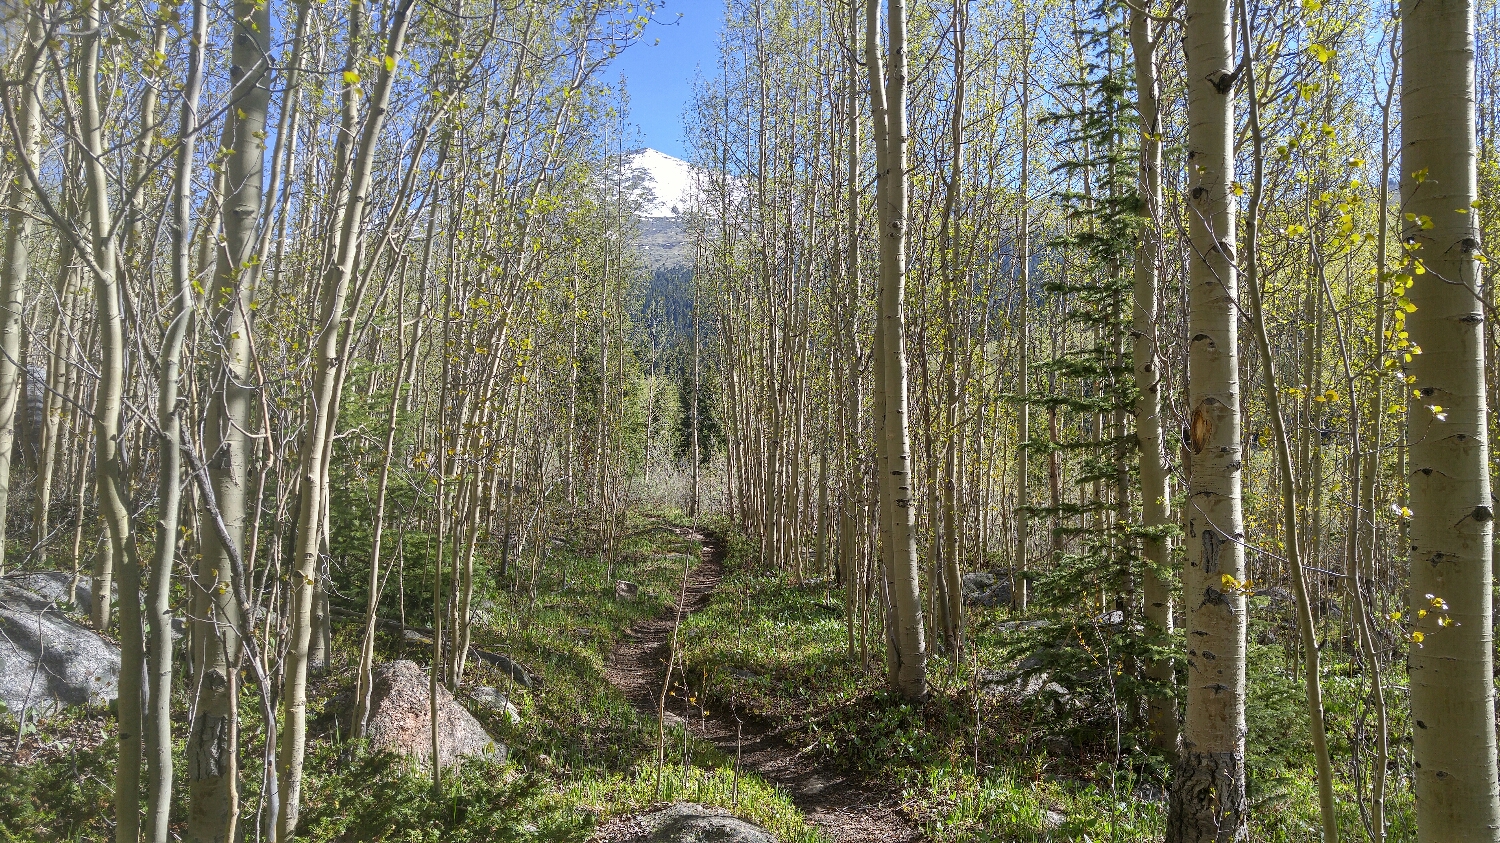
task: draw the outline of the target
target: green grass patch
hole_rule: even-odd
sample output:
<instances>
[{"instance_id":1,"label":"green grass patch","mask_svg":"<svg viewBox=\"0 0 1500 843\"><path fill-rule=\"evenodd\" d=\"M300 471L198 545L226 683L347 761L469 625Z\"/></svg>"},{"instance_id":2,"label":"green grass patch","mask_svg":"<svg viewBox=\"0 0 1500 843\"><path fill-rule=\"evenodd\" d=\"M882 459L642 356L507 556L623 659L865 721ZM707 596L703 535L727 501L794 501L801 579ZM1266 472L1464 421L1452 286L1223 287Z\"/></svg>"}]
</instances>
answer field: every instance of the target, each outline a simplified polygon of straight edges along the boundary
<instances>
[{"instance_id":1,"label":"green grass patch","mask_svg":"<svg viewBox=\"0 0 1500 843\"><path fill-rule=\"evenodd\" d=\"M347 734L338 694L352 685L361 625L346 615L336 622L330 670L310 683L310 713L315 727L309 743L298 839L316 843L466 841L584 841L602 821L680 799L726 809L740 818L765 826L786 843L824 843L782 792L753 775L734 776L732 764L710 744L688 740L685 777L681 729L668 730L668 762L657 776L658 724L642 715L609 683L604 670L613 649L631 623L660 613L681 588L684 565L696 559L700 544L681 538L659 517L633 517L627 522L613 571L594 553L566 538L552 542L534 569L528 557L502 578L492 555L477 560L474 646L506 654L542 677L539 686L529 691L481 660L471 658L464 685L491 685L506 691L522 715L519 725L481 706L471 708L492 735L511 748L507 763L472 761L445 772L443 794L432 792L430 773L397 756L372 754L334 738ZM33 742L64 747L39 755L35 763L0 763L0 841L95 841L109 838L113 812L114 724L103 711L75 711L42 723ZM251 829L259 791L259 755L265 734L254 690L241 685L241 823ZM186 816L185 697L178 692L173 728L177 754L172 828L181 834ZM409 563L405 571L408 623L430 625L430 573ZM410 658L426 666L432 647L382 631L376 659ZM616 601L611 574L641 586L635 602ZM395 580L391 579L381 613L395 616ZM0 746L15 746L14 722L0 726Z\"/></svg>"},{"instance_id":2,"label":"green grass patch","mask_svg":"<svg viewBox=\"0 0 1500 843\"><path fill-rule=\"evenodd\" d=\"M1155 841L1165 832L1167 761L1148 755L1107 686L1074 693L1065 704L1043 697L1020 701L1001 694L975 693L975 673L1008 669L1030 645L1024 631L1003 627L1008 611L971 612L969 634L979 653L958 666L940 655L928 657L931 700L918 707L888 691L882 664L863 668L850 658L842 592L826 582L793 587L782 572L761 570L744 538L730 537L728 569L711 607L686 621L683 634L689 691L712 706L780 729L783 737L826 764L886 782L902 791L909 809L937 841ZM1250 645L1248 783L1252 809L1251 839L1272 843L1309 843L1321 839L1302 685L1279 646ZM1324 659L1324 689L1341 825L1347 835L1363 836L1351 758L1356 742L1368 753L1373 714L1367 710L1365 682L1352 672L1350 656L1328 647ZM1395 766L1388 782L1388 840L1414 839L1410 785ZM1390 690L1393 751L1399 756L1407 727ZM1253 624L1252 640L1267 623L1263 617ZM877 637L871 661L885 655ZM1386 688L1400 685L1395 666Z\"/></svg>"}]
</instances>

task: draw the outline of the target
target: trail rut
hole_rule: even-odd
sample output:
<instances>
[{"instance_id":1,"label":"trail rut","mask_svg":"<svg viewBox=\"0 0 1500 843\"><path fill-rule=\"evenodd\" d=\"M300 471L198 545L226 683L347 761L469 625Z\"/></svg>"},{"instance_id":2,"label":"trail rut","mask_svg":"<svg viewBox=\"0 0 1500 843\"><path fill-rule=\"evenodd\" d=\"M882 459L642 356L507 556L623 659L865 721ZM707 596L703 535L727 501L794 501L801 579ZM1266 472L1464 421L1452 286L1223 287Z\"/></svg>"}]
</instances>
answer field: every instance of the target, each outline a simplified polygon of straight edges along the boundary
<instances>
[{"instance_id":1,"label":"trail rut","mask_svg":"<svg viewBox=\"0 0 1500 843\"><path fill-rule=\"evenodd\" d=\"M915 843L927 838L900 813L897 795L875 784L822 767L758 723L738 723L742 772L752 772L782 788L812 824L837 843L861 841L890 841L894 843ZM659 616L633 625L614 649L606 669L607 676L643 714L655 720L674 623L678 616L677 606L669 604ZM724 550L717 538L679 529L680 534L703 543L702 559L688 574L682 607L683 618L708 606L722 578ZM711 742L732 758L736 750L736 722L730 718L714 716L686 718L691 734Z\"/></svg>"}]
</instances>

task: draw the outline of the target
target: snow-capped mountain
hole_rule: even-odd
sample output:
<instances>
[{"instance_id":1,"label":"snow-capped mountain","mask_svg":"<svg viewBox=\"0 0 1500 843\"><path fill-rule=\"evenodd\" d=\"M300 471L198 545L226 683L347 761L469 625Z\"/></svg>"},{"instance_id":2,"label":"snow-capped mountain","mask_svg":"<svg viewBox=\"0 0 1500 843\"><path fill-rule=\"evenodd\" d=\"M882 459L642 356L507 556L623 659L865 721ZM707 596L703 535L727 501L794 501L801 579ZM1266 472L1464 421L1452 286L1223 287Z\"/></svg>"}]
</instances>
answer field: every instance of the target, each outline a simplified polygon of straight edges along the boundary
<instances>
[{"instance_id":1,"label":"snow-capped mountain","mask_svg":"<svg viewBox=\"0 0 1500 843\"><path fill-rule=\"evenodd\" d=\"M641 215L650 218L677 217L686 211L694 187L692 165L687 162L653 149L645 148L630 154L626 165L638 177L639 188L649 189L651 194L646 197L644 189L637 196L646 200Z\"/></svg>"},{"instance_id":2,"label":"snow-capped mountain","mask_svg":"<svg viewBox=\"0 0 1500 843\"><path fill-rule=\"evenodd\" d=\"M645 148L628 154L626 166L629 173L627 184L642 203L639 222L640 238L639 245L650 269L657 271L691 268L692 261L682 217L688 210L695 187L693 167L687 162L653 149Z\"/></svg>"}]
</instances>

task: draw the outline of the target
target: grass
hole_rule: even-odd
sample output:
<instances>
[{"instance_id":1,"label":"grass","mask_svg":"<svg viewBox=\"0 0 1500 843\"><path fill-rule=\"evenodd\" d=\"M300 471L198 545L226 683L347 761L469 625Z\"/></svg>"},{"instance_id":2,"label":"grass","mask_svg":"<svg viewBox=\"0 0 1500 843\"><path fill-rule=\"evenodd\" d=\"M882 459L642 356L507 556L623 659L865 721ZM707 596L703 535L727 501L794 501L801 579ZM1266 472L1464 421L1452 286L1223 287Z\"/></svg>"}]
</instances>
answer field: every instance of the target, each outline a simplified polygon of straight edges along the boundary
<instances>
[{"instance_id":1,"label":"grass","mask_svg":"<svg viewBox=\"0 0 1500 843\"><path fill-rule=\"evenodd\" d=\"M665 765L657 767L657 723L640 715L608 681L604 669L616 642L631 623L657 614L674 598L698 545L675 534L658 518L631 518L613 575L641 586L637 602L618 602L599 557L565 541L551 546L532 591L530 566L501 587L489 566L480 565L474 645L509 655L543 677L529 692L482 662L472 661L465 683L501 687L521 711L519 725L488 709L473 708L491 734L512 748L506 764L475 762L449 772L443 798L433 798L429 776L400 758L368 754L334 742L333 698L351 683L358 624L345 621L336 628L334 668L312 685L312 712L328 709L309 752L301 837L313 841L582 841L607 820L682 799L719 807L767 828L785 843L821 843L822 839L779 789L752 775L735 776L731 759L669 725ZM848 658L841 592L823 582L793 587L782 573L757 570L744 539L731 536L726 575L710 607L685 621L681 639L687 684L676 692L714 710L777 727L812 759L883 781L902 793L906 809L935 841L1110 841L1114 843L1160 840L1165 820L1165 764L1134 749L1128 729L1117 753L1113 699L1100 688L1078 693L1070 705L974 693L974 671L1004 669L1027 643L1004 624L1007 612L974 612L969 630L980 657L958 668L940 655L929 660L933 696L918 707L887 693L881 665L862 668ZM0 842L108 839L115 746L107 712L75 710L44 723L24 740L20 763L0 763ZM1321 836L1301 685L1281 645L1250 644L1247 776L1253 812L1251 839L1267 843L1310 843ZM1353 838L1362 830L1349 758L1361 737L1364 686L1345 652L1325 647L1324 690L1342 830ZM1391 692L1395 761L1388 803L1390 841L1415 840L1409 779L1399 773L1408 762L1406 712ZM244 805L253 810L261 724L249 689L243 701ZM178 703L176 831L185 813L185 709ZM384 635L379 658L408 657L425 664L431 648ZM425 625L422 571L407 568L408 620ZM1251 642L1269 630L1288 640L1262 600L1252 610ZM0 725L0 745L6 752L17 743L13 723ZM1386 684L1399 689L1403 678L1397 665Z\"/></svg>"},{"instance_id":2,"label":"grass","mask_svg":"<svg viewBox=\"0 0 1500 843\"><path fill-rule=\"evenodd\" d=\"M474 628L474 646L508 654L543 678L535 690L526 690L484 663L471 659L464 683L501 687L520 710L521 722L513 725L502 715L476 706L472 709L491 734L512 750L505 764L475 761L446 772L443 798L432 796L430 774L397 757L367 753L333 738L348 729L337 722L336 696L352 683L359 631L357 621L344 620L335 627L332 670L312 682L309 710L316 726L309 747L299 840L334 843L358 841L583 841L604 821L680 799L697 801L766 827L786 843L824 843L782 792L753 775L734 776L732 762L710 745L689 739L685 759L681 729L668 729L669 760L657 774L657 721L641 716L608 681L604 670L614 645L633 621L657 615L681 587L685 558L697 558L699 544L679 537L659 518L631 517L613 574L641 586L636 602L618 602L600 557L566 541L553 543L538 570L533 593L530 566L502 587L489 564L478 562L476 598L484 620ZM29 763L0 763L0 841L96 841L110 838L115 746L107 712L79 710L43 723L37 734L27 736L28 746L51 747ZM253 693L247 688L242 703L242 804L248 813L256 805L258 758L262 730ZM185 710L179 704L173 728L178 758L173 830L181 834L186 813ZM407 567L407 619L413 626L428 624L422 571ZM411 658L426 665L431 647L381 634L378 659ZM0 746L14 746L14 724L0 727ZM336 583L344 593L359 593L352 570L349 583Z\"/></svg>"},{"instance_id":3,"label":"grass","mask_svg":"<svg viewBox=\"0 0 1500 843\"><path fill-rule=\"evenodd\" d=\"M785 737L826 763L891 783L905 795L908 809L936 841L1155 841L1165 833L1167 762L1146 753L1127 723L1116 722L1119 706L1106 687L1080 688L1064 706L1044 697L1022 701L995 694L975 694L974 672L1007 668L1028 645L1023 632L1004 626L1009 612L976 610L968 621L980 656L959 670L941 655L928 659L932 698L918 708L886 690L882 665L865 670L849 659L841 593L825 582L793 587L783 574L759 569L745 540L731 538L727 573L711 607L687 621L683 633L689 690L711 704L783 729ZM1302 685L1290 672L1281 646L1250 645L1247 764L1252 815L1251 839L1268 843L1309 843L1321 839ZM1325 705L1335 763L1340 825L1346 834L1363 836L1350 759L1364 692L1363 682L1351 673L1349 656L1325 647ZM1393 841L1415 839L1409 781L1392 773L1388 799L1389 838ZM1268 606L1257 606L1250 637L1274 626ZM1407 730L1392 693L1393 742ZM1398 685L1397 667L1386 686Z\"/></svg>"}]
</instances>

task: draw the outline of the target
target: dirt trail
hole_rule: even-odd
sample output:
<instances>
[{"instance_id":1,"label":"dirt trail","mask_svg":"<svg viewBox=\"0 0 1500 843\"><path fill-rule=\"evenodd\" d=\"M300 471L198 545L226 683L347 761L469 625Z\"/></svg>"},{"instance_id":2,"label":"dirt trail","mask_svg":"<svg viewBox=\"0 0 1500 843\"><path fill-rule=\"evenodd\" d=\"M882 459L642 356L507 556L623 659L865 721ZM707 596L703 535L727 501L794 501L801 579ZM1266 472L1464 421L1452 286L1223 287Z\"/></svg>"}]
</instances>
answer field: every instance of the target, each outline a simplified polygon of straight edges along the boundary
<instances>
[{"instance_id":1,"label":"dirt trail","mask_svg":"<svg viewBox=\"0 0 1500 843\"><path fill-rule=\"evenodd\" d=\"M914 843L927 839L898 812L899 800L890 791L824 768L761 726L747 722L740 729L741 770L755 773L781 787L809 820L837 843L875 841ZM609 679L644 714L655 719L669 646L677 613L676 606L668 606L658 617L634 624L612 652L606 671ZM683 618L707 606L722 577L724 549L715 538L679 529L682 536L703 542L702 561L689 573L683 604ZM732 758L736 749L736 722L722 717L687 718L692 734L712 742Z\"/></svg>"}]
</instances>

